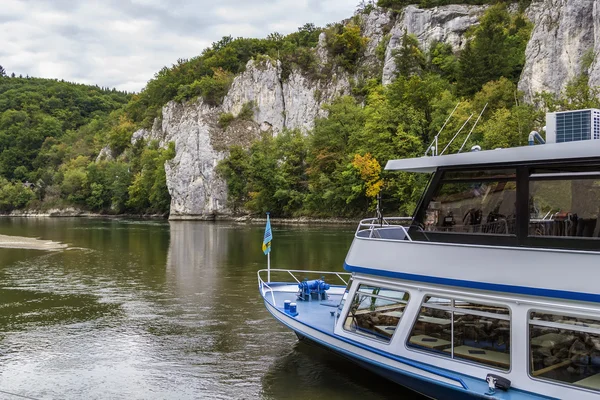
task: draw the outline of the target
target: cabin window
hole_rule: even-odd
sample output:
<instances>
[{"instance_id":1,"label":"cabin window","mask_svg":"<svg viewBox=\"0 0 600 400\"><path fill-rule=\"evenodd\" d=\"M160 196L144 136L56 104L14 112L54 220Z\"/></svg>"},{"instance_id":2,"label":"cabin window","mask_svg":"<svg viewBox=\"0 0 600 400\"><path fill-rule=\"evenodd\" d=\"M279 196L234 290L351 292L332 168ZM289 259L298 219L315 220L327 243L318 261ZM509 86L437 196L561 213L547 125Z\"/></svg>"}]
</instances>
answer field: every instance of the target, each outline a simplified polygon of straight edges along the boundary
<instances>
[{"instance_id":1,"label":"cabin window","mask_svg":"<svg viewBox=\"0 0 600 400\"><path fill-rule=\"evenodd\" d=\"M437 354L441 356L472 362L506 370L510 369L510 316L508 308L496 305L482 304L456 299L441 298L428 296L424 301L407 343L409 347Z\"/></svg>"},{"instance_id":2,"label":"cabin window","mask_svg":"<svg viewBox=\"0 0 600 400\"><path fill-rule=\"evenodd\" d=\"M513 168L481 171L451 171L445 172L437 191L429 203L423 223L424 231L463 233L505 235L516 235L516 172Z\"/></svg>"},{"instance_id":3,"label":"cabin window","mask_svg":"<svg viewBox=\"0 0 600 400\"><path fill-rule=\"evenodd\" d=\"M538 237L574 237L594 239L600 239L600 225L598 221L600 214L600 171L560 172L545 169L532 172L530 177L529 190L529 236Z\"/></svg>"},{"instance_id":4,"label":"cabin window","mask_svg":"<svg viewBox=\"0 0 600 400\"><path fill-rule=\"evenodd\" d=\"M339 318L340 318L341 312L343 309L349 293L351 289L353 282L354 277L351 277L348 282L339 304L337 308L336 319L336 323Z\"/></svg>"},{"instance_id":5,"label":"cabin window","mask_svg":"<svg viewBox=\"0 0 600 400\"><path fill-rule=\"evenodd\" d=\"M385 342L389 342L394 334L402 316L409 299L409 295L407 292L374 286L361 284L357 290L343 325L344 330L373 339Z\"/></svg>"},{"instance_id":6,"label":"cabin window","mask_svg":"<svg viewBox=\"0 0 600 400\"><path fill-rule=\"evenodd\" d=\"M532 377L595 390L600 390L600 320L546 313L545 312L530 312L529 333L530 365L529 370Z\"/></svg>"}]
</instances>

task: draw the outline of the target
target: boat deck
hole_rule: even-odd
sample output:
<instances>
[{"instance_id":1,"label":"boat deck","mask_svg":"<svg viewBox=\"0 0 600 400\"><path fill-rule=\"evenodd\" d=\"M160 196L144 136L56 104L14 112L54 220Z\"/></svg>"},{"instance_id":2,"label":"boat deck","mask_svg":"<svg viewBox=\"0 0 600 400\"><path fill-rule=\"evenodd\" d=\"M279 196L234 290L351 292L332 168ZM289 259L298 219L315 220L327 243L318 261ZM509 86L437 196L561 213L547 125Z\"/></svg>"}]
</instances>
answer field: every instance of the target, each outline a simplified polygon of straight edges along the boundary
<instances>
[{"instance_id":1,"label":"boat deck","mask_svg":"<svg viewBox=\"0 0 600 400\"><path fill-rule=\"evenodd\" d=\"M337 313L346 290L346 286L332 286L327 292L328 296L326 300L313 299L306 301L298 299L299 289L297 282L267 282L260 280L259 290L265 303L278 311L276 318L301 335L306 331L308 337L325 346L334 348L343 355L354 357L367 362L358 362L365 367L369 364L383 366L380 372L391 379L397 381L393 374L399 373L409 377L422 376L426 385L434 383L452 389L453 396L469 396L510 400L534 399L549 398L542 395L530 393L514 388L506 392L498 390L492 397L486 394L488 388L485 380L442 368L406 357L400 354L394 354L374 348L365 341L350 340L334 333ZM419 335L410 338L412 345L427 347L434 347L430 337ZM285 310L283 303L287 300L296 304L297 315ZM506 354L491 352L496 358L496 363L502 365L506 364ZM459 353L474 357L469 350L474 350L466 345L454 350ZM444 353L446 341L435 339L435 346L441 346L440 351ZM444 324L447 322L437 318L431 318L430 323ZM326 337L321 337L313 332L309 333L312 329L318 331ZM397 318L402 311L389 311ZM296 321L306 327L301 328L297 325L292 326ZM390 335L383 326L384 334Z\"/></svg>"},{"instance_id":2,"label":"boat deck","mask_svg":"<svg viewBox=\"0 0 600 400\"><path fill-rule=\"evenodd\" d=\"M335 314L342 298L345 288L341 286L333 286L327 291L328 299L324 300L312 299L307 301L299 300L298 295L299 289L297 284L285 283L268 283L273 292L267 291L263 294L265 301L274 306L281 311L285 313L284 306L285 299L297 304L297 315L295 319L300 322L311 326L323 332L333 334L335 322Z\"/></svg>"}]
</instances>

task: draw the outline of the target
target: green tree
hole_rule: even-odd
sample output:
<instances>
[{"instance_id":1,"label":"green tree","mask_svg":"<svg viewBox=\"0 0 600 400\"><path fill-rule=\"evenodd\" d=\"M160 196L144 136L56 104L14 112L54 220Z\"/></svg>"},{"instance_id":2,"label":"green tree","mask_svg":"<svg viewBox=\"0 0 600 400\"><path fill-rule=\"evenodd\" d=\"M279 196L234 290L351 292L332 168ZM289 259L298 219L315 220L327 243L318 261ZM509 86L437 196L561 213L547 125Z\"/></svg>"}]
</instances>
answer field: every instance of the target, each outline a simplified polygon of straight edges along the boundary
<instances>
[{"instance_id":1,"label":"green tree","mask_svg":"<svg viewBox=\"0 0 600 400\"><path fill-rule=\"evenodd\" d=\"M234 213L239 213L243 208L248 199L248 184L249 164L250 160L248 152L238 145L234 145L229 150L229 155L217 165L217 171L221 177L225 179L227 183L228 195L228 206L232 209Z\"/></svg>"}]
</instances>

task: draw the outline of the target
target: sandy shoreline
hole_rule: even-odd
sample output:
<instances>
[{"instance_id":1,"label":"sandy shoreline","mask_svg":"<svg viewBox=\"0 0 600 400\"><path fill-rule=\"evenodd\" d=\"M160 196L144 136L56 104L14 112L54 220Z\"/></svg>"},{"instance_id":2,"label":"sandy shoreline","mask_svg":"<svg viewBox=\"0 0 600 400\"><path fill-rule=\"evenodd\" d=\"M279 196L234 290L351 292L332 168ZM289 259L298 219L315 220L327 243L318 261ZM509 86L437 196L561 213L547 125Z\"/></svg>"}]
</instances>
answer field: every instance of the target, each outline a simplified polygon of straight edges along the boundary
<instances>
[{"instance_id":1,"label":"sandy shoreline","mask_svg":"<svg viewBox=\"0 0 600 400\"><path fill-rule=\"evenodd\" d=\"M65 249L68 247L67 245L62 243L39 239L26 237L14 236L0 235L0 248L25 249L44 250L55 251Z\"/></svg>"}]
</instances>

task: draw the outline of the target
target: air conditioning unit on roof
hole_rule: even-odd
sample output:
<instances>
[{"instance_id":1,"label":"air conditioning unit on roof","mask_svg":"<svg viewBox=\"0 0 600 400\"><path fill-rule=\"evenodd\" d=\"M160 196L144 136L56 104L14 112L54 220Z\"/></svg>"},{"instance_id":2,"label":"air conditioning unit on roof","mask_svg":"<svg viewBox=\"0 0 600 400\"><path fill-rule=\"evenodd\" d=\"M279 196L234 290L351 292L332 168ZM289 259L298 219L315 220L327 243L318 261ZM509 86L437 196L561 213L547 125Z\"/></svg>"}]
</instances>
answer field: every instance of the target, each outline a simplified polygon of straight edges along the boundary
<instances>
[{"instance_id":1,"label":"air conditioning unit on roof","mask_svg":"<svg viewBox=\"0 0 600 400\"><path fill-rule=\"evenodd\" d=\"M579 110L551 113L547 113L546 118L546 143L559 143L586 140L600 140L600 109L586 109L584 110Z\"/></svg>"}]
</instances>

